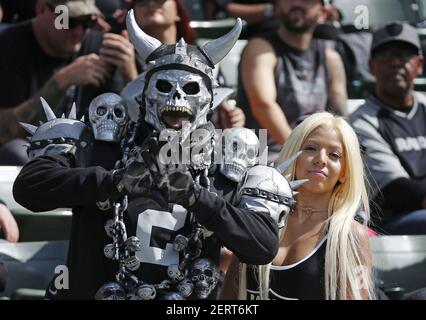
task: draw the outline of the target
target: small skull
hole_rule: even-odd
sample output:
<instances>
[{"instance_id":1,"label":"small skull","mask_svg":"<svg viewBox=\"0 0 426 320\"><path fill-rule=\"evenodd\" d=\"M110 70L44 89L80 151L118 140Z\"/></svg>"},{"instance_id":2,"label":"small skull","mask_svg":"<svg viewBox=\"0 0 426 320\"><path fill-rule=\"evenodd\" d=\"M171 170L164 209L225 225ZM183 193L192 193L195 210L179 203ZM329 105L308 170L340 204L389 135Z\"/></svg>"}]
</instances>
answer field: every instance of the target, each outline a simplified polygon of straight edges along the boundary
<instances>
[{"instance_id":1,"label":"small skull","mask_svg":"<svg viewBox=\"0 0 426 320\"><path fill-rule=\"evenodd\" d=\"M154 286L146 284L142 284L138 289L138 296L142 298L144 300L153 300L156 296L156 290Z\"/></svg>"},{"instance_id":2,"label":"small skull","mask_svg":"<svg viewBox=\"0 0 426 320\"><path fill-rule=\"evenodd\" d=\"M176 282L180 281L184 279L184 275L180 270L178 265L174 264L173 264L169 266L167 270L167 273L170 279L172 279L172 281Z\"/></svg>"},{"instance_id":3,"label":"small skull","mask_svg":"<svg viewBox=\"0 0 426 320\"><path fill-rule=\"evenodd\" d=\"M168 292L170 293L165 293L161 298L160 300L185 300L179 293L175 292Z\"/></svg>"},{"instance_id":4,"label":"small skull","mask_svg":"<svg viewBox=\"0 0 426 320\"><path fill-rule=\"evenodd\" d=\"M178 284L176 287L181 295L182 297L187 298L191 295L194 289L194 286L192 282L188 279L185 279L178 283Z\"/></svg>"},{"instance_id":5,"label":"small skull","mask_svg":"<svg viewBox=\"0 0 426 320\"><path fill-rule=\"evenodd\" d=\"M112 238L113 236L114 224L114 220L110 219L108 220L107 220L104 226L105 231L108 236Z\"/></svg>"},{"instance_id":6,"label":"small skull","mask_svg":"<svg viewBox=\"0 0 426 320\"><path fill-rule=\"evenodd\" d=\"M135 256L130 256L124 260L124 264L127 269L133 271L135 271L139 269L140 265L140 260Z\"/></svg>"},{"instance_id":7,"label":"small skull","mask_svg":"<svg viewBox=\"0 0 426 320\"><path fill-rule=\"evenodd\" d=\"M177 235L175 238L173 245L174 250L178 252L182 251L188 246L188 242L189 242L188 238L182 235Z\"/></svg>"},{"instance_id":8,"label":"small skull","mask_svg":"<svg viewBox=\"0 0 426 320\"><path fill-rule=\"evenodd\" d=\"M106 258L110 259L114 259L116 251L115 248L114 244L106 244L104 248L104 254Z\"/></svg>"},{"instance_id":9,"label":"small skull","mask_svg":"<svg viewBox=\"0 0 426 320\"><path fill-rule=\"evenodd\" d=\"M126 296L124 288L118 283L114 282L109 282L100 287L95 296L95 300L125 300Z\"/></svg>"},{"instance_id":10,"label":"small skull","mask_svg":"<svg viewBox=\"0 0 426 320\"><path fill-rule=\"evenodd\" d=\"M115 142L121 141L126 123L128 119L128 112L123 100L119 95L112 93L105 93L94 98L91 102L89 108L89 119L91 124L95 139L100 141Z\"/></svg>"},{"instance_id":11,"label":"small skull","mask_svg":"<svg viewBox=\"0 0 426 320\"><path fill-rule=\"evenodd\" d=\"M141 246L140 241L137 237L133 236L130 236L125 242L125 247L129 252L134 253L141 250Z\"/></svg>"},{"instance_id":12,"label":"small skull","mask_svg":"<svg viewBox=\"0 0 426 320\"><path fill-rule=\"evenodd\" d=\"M224 176L233 181L237 182L241 181L247 169L253 166L258 162L259 140L254 132L245 128L234 128L230 129L226 129L223 133L223 145L222 149L223 151L221 159L220 171Z\"/></svg>"},{"instance_id":13,"label":"small skull","mask_svg":"<svg viewBox=\"0 0 426 320\"><path fill-rule=\"evenodd\" d=\"M190 273L192 282L196 283L194 291L199 299L206 299L214 289L218 283L219 275L219 270L217 266L209 259L202 258L194 261L192 265Z\"/></svg>"}]
</instances>

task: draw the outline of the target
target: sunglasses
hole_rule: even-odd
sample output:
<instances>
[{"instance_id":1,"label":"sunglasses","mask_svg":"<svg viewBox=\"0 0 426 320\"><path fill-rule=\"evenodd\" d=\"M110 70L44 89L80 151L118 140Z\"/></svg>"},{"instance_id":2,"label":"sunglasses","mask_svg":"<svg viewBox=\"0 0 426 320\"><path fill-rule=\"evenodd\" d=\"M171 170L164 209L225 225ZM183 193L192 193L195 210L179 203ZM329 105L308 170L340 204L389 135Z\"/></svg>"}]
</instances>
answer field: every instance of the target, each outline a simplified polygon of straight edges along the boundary
<instances>
[{"instance_id":1,"label":"sunglasses","mask_svg":"<svg viewBox=\"0 0 426 320\"><path fill-rule=\"evenodd\" d=\"M151 2L154 2L156 4L162 5L167 1L169 0L134 0L134 4L147 5Z\"/></svg>"},{"instance_id":2,"label":"sunglasses","mask_svg":"<svg viewBox=\"0 0 426 320\"><path fill-rule=\"evenodd\" d=\"M90 29L95 27L97 23L97 19L96 15L86 15L88 16L70 17L69 20L69 28L71 29L75 28L79 26L83 27L85 29Z\"/></svg>"}]
</instances>

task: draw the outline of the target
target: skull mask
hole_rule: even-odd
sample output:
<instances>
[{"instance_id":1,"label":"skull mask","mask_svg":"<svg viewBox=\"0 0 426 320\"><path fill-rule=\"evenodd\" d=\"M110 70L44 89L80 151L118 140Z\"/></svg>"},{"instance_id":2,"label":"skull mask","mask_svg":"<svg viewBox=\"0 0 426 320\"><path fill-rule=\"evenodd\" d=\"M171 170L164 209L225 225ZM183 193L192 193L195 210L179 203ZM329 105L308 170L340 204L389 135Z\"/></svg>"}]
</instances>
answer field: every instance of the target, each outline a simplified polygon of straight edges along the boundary
<instances>
[{"instance_id":1,"label":"skull mask","mask_svg":"<svg viewBox=\"0 0 426 320\"><path fill-rule=\"evenodd\" d=\"M239 200L239 207L249 209L254 211L267 212L275 221L280 229L284 226L285 217L294 207L296 203L294 197L296 193L292 191L308 180L301 180L289 182L281 173L285 171L288 166L295 160L300 153L299 153L284 163L277 169L268 166L258 165L248 169L240 187Z\"/></svg>"},{"instance_id":2,"label":"skull mask","mask_svg":"<svg viewBox=\"0 0 426 320\"><path fill-rule=\"evenodd\" d=\"M89 118L96 141L97 140L111 142L120 142L128 119L128 114L127 109L122 99L119 95L112 93L105 93L94 98L91 102L89 108Z\"/></svg>"},{"instance_id":3,"label":"skull mask","mask_svg":"<svg viewBox=\"0 0 426 320\"><path fill-rule=\"evenodd\" d=\"M236 182L240 182L247 169L255 165L258 161L259 141L255 133L249 129L243 128L235 128L231 129L226 129L223 133L223 150L220 167L220 172L229 179Z\"/></svg>"},{"instance_id":4,"label":"skull mask","mask_svg":"<svg viewBox=\"0 0 426 320\"><path fill-rule=\"evenodd\" d=\"M213 96L213 90L217 85L213 75L213 69L232 49L240 34L242 26L241 20L237 19L235 27L222 37L208 42L201 47L187 44L182 38L178 43L167 45L148 35L141 30L136 22L133 11L130 9L126 21L130 39L136 49L141 60L146 61L146 66L144 87L140 89L142 106L145 110L145 122L151 124L155 129L160 130L168 127L177 130L181 129L183 120L191 121L191 130L207 122L207 115L212 106Z\"/></svg>"},{"instance_id":5,"label":"skull mask","mask_svg":"<svg viewBox=\"0 0 426 320\"><path fill-rule=\"evenodd\" d=\"M192 264L190 273L191 279L195 284L194 290L196 294L199 299L206 299L214 289L218 283L219 275L219 270L217 266L209 259L202 258L194 261L194 263Z\"/></svg>"},{"instance_id":6,"label":"skull mask","mask_svg":"<svg viewBox=\"0 0 426 320\"><path fill-rule=\"evenodd\" d=\"M124 288L118 283L114 282L109 282L105 284L96 292L95 298L97 300L125 300L126 296Z\"/></svg>"},{"instance_id":7,"label":"skull mask","mask_svg":"<svg viewBox=\"0 0 426 320\"><path fill-rule=\"evenodd\" d=\"M184 121L189 122L194 124L194 128L207 123L207 115L212 98L203 78L199 75L183 70L165 70L167 71L157 72L153 74L149 81L146 97L146 121L159 129L170 128L177 130L181 129Z\"/></svg>"}]
</instances>

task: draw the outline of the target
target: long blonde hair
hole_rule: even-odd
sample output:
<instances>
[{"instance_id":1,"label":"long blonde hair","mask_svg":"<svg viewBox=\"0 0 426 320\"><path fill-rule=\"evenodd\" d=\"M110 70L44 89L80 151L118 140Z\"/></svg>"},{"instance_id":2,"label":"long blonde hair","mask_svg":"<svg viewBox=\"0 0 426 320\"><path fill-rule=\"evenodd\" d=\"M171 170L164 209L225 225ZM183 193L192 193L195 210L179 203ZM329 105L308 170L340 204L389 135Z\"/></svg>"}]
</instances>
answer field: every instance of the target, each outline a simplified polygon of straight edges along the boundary
<instances>
[{"instance_id":1,"label":"long blonde hair","mask_svg":"<svg viewBox=\"0 0 426 320\"><path fill-rule=\"evenodd\" d=\"M370 253L359 250L361 243L360 235L355 227L354 218L361 209L365 212L365 219L369 220L369 211L368 198L364 180L364 169L358 140L354 131L344 119L325 112L310 116L294 129L282 149L277 164L281 163L299 151L307 138L313 131L320 127L334 128L340 135L345 154L346 163L344 167L346 179L342 182L337 183L331 197L328 207L327 234L327 241L325 259L325 296L327 300L347 299L348 290L354 299L362 299L360 288L368 292L368 299L374 299L374 287L371 272L363 268L370 257ZM260 299L268 299L270 265L259 266L259 280ZM246 299L245 266L240 266L239 281L239 298ZM293 163L283 175L290 175L290 181L295 179L296 164ZM282 229L280 238L286 230Z\"/></svg>"}]
</instances>

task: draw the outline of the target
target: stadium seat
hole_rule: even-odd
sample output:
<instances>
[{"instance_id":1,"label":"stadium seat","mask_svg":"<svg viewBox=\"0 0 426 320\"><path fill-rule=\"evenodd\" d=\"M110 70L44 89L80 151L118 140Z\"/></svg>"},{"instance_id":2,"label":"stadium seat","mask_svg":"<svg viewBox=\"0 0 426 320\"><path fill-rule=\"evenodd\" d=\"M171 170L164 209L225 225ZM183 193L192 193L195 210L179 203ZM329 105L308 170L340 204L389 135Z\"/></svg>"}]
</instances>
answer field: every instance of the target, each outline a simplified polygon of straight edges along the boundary
<instances>
[{"instance_id":1,"label":"stadium seat","mask_svg":"<svg viewBox=\"0 0 426 320\"><path fill-rule=\"evenodd\" d=\"M68 241L32 242L10 243L3 240L0 244L0 257L5 263L8 273L8 278L5 291L3 295L16 299L41 299L44 295L44 291L54 274L56 267L60 265L66 265L66 261L68 246Z\"/></svg>"},{"instance_id":2,"label":"stadium seat","mask_svg":"<svg viewBox=\"0 0 426 320\"><path fill-rule=\"evenodd\" d=\"M383 281L383 287L391 287L395 288L399 287L403 288L405 292L409 292L426 287L426 235L414 236L378 236L370 239L370 242L373 254L373 264L378 273L377 274L378 278Z\"/></svg>"}]
</instances>

